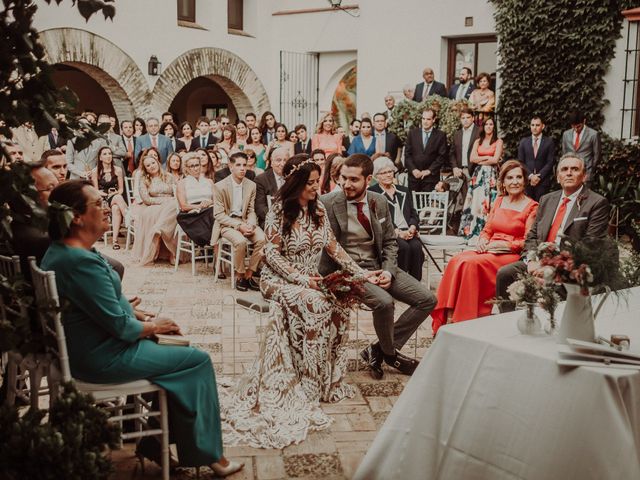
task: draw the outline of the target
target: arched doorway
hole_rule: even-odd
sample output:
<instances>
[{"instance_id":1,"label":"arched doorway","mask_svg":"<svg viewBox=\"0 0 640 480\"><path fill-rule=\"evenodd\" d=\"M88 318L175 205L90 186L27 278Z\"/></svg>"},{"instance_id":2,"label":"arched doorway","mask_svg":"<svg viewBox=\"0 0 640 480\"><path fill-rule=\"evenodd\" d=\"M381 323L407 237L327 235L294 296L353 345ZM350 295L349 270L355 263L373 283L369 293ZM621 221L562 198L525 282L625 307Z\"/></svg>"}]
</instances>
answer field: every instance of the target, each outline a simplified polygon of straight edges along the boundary
<instances>
[{"instance_id":1,"label":"arched doorway","mask_svg":"<svg viewBox=\"0 0 640 480\"><path fill-rule=\"evenodd\" d=\"M229 100L229 106L236 110L232 118L239 117L243 118L246 113L253 112L259 114L270 109L270 103L265 89L261 82L253 71L240 57L226 50L215 48L198 48L184 53L170 64L163 72L156 83L153 90L153 110L157 112L165 111L178 100L178 95L193 81L198 81L202 88L214 89L218 86ZM187 120L194 120L188 112ZM205 105L214 104L208 101ZM221 98L220 91L216 90Z\"/></svg>"},{"instance_id":2,"label":"arched doorway","mask_svg":"<svg viewBox=\"0 0 640 480\"><path fill-rule=\"evenodd\" d=\"M76 108L77 113L87 110L91 110L99 114L103 113L112 116L117 117L113 104L108 94L103 86L95 79L95 75L91 75L85 72L81 69L68 64L56 64L51 78L57 88L66 87L73 91L78 98L78 104Z\"/></svg>"},{"instance_id":3,"label":"arched doorway","mask_svg":"<svg viewBox=\"0 0 640 480\"><path fill-rule=\"evenodd\" d=\"M226 92L223 87L212 78L213 76L207 77L199 77L195 78L182 87L182 88L175 97L168 110L174 114L174 118L179 122L185 121L189 121L193 124L199 116L205 115L211 119L223 114L228 115L232 122L236 120L238 115L232 99Z\"/></svg>"}]
</instances>

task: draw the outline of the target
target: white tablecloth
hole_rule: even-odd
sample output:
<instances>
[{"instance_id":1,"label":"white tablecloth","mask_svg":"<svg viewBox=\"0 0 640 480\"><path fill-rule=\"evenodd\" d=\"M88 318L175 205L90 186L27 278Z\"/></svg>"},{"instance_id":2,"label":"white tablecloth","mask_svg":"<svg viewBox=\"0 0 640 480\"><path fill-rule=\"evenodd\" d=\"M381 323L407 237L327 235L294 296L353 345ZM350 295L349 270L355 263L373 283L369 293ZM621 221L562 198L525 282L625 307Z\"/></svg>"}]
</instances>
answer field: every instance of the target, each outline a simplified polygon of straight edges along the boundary
<instances>
[{"instance_id":1,"label":"white tablecloth","mask_svg":"<svg viewBox=\"0 0 640 480\"><path fill-rule=\"evenodd\" d=\"M382 480L445 479L465 480L484 479L577 479L640 479L640 371L593 367L561 368L555 363L558 357L555 339L547 336L523 336L516 329L516 319L521 311L446 326L440 329L437 338L399 398L356 473L355 478L362 480L378 479ZM640 351L640 287L629 291L626 298L609 297L596 322L596 332L608 338L612 332L631 336L631 350Z\"/></svg>"}]
</instances>

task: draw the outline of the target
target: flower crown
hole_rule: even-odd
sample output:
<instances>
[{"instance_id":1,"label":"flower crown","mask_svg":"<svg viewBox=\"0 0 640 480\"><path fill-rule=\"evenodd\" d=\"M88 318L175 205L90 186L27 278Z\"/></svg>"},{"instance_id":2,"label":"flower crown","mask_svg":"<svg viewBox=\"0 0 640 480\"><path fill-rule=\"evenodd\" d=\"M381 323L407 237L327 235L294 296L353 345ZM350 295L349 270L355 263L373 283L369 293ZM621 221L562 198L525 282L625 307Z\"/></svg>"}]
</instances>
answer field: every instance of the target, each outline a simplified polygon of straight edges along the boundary
<instances>
[{"instance_id":1,"label":"flower crown","mask_svg":"<svg viewBox=\"0 0 640 480\"><path fill-rule=\"evenodd\" d=\"M303 165L311 163L315 163L313 159L310 158L294 166L291 170L284 178L288 178L296 172L301 169Z\"/></svg>"}]
</instances>

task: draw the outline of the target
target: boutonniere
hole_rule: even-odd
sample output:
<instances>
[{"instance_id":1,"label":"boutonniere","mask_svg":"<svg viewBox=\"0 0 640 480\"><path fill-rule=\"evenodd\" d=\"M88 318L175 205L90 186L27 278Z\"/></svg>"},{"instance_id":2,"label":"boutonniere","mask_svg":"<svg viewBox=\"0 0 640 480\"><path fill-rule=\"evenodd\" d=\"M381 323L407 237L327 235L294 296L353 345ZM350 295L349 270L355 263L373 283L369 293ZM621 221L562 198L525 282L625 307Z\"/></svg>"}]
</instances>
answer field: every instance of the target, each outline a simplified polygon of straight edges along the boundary
<instances>
[{"instance_id":1,"label":"boutonniere","mask_svg":"<svg viewBox=\"0 0 640 480\"><path fill-rule=\"evenodd\" d=\"M580 194L582 195L579 195L576 201L578 209L578 211L580 211L582 202L586 197L584 194Z\"/></svg>"}]
</instances>

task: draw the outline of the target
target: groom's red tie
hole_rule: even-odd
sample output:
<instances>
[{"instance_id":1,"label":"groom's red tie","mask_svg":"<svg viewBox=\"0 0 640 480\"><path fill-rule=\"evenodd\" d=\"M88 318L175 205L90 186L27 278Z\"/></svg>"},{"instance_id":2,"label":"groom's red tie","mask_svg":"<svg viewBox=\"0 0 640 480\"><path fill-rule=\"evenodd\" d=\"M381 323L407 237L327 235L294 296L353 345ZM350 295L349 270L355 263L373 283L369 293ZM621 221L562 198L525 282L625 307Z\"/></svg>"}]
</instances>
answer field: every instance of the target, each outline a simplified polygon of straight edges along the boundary
<instances>
[{"instance_id":1,"label":"groom's red tie","mask_svg":"<svg viewBox=\"0 0 640 480\"><path fill-rule=\"evenodd\" d=\"M370 222L368 218L365 214L363 210L364 206L364 202L356 202L357 210L357 218L362 226L367 232L370 237L373 237L372 230Z\"/></svg>"}]
</instances>

